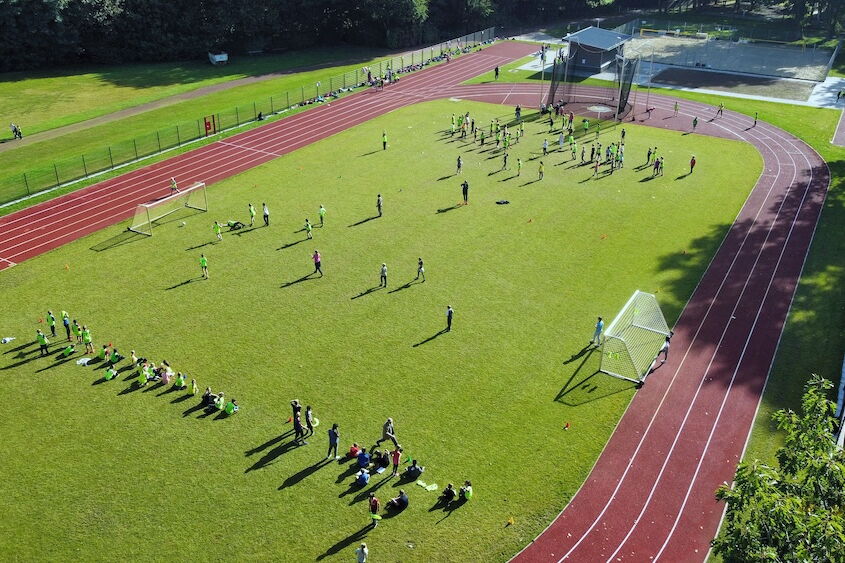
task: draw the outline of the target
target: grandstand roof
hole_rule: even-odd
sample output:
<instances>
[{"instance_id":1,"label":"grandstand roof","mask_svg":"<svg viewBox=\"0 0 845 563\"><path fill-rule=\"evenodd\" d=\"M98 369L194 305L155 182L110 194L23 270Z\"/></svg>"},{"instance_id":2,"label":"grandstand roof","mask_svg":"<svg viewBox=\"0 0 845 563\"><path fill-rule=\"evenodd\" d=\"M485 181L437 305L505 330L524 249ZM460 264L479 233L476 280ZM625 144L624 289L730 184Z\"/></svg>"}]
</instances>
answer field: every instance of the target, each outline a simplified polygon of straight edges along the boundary
<instances>
[{"instance_id":1,"label":"grandstand roof","mask_svg":"<svg viewBox=\"0 0 845 563\"><path fill-rule=\"evenodd\" d=\"M585 46L603 50L610 50L615 48L631 39L633 36L610 30L591 26L567 35L563 39L567 41Z\"/></svg>"}]
</instances>

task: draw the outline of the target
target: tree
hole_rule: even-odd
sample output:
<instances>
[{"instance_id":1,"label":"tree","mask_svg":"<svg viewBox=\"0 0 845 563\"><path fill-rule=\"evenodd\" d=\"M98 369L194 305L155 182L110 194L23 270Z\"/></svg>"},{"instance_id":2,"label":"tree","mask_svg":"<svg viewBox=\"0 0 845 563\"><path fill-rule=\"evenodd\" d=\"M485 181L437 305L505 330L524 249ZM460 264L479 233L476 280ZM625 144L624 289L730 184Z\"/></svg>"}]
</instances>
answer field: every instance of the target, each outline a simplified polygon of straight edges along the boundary
<instances>
[{"instance_id":1,"label":"tree","mask_svg":"<svg viewBox=\"0 0 845 563\"><path fill-rule=\"evenodd\" d=\"M727 561L841 561L845 539L845 453L837 447L834 434L837 423L834 403L827 399L826 392L833 387L831 382L814 374L805 387L800 414L787 410L778 411L772 418L786 435L785 443L776 454L777 466L773 467L758 460L739 464L733 487L724 484L716 493L717 499L727 502L727 510L721 535L713 541L714 552Z\"/></svg>"}]
</instances>

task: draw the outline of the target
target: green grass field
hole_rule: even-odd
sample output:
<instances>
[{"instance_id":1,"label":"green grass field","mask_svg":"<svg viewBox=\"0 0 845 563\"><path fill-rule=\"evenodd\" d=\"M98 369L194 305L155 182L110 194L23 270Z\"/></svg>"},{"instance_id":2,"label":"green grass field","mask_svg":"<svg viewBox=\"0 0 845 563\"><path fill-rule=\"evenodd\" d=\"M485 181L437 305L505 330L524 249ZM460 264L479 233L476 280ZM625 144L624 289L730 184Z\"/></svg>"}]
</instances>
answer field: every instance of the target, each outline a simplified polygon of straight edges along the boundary
<instances>
[{"instance_id":1,"label":"green grass field","mask_svg":"<svg viewBox=\"0 0 845 563\"><path fill-rule=\"evenodd\" d=\"M48 71L7 73L0 75L0 107L4 107L4 117L21 125L26 135L78 122L199 88L243 78L315 65L364 63L383 53L374 49L351 47L341 49L324 47L275 55L247 56L233 56L229 65L213 66L207 60L176 63L133 64L99 67L83 67ZM11 137L6 128L2 138Z\"/></svg>"},{"instance_id":2,"label":"green grass field","mask_svg":"<svg viewBox=\"0 0 845 563\"><path fill-rule=\"evenodd\" d=\"M612 317L635 288L655 292L672 324L761 170L760 156L745 144L626 125L626 169L598 180L556 151L546 159L546 179L536 182L538 160L527 160L521 177L515 177L515 159L539 151L546 127L530 122L525 140L511 150L511 171L499 171L501 157L443 134L451 113L469 111L482 123L512 115L510 107L442 101L413 106L374 120L209 188L212 212L176 217L160 225L152 238L127 238L118 225L0 273L0 334L19 339L0 348L0 389L8 399L2 426L0 485L0 550L23 559L283 559L350 559L367 521L365 493L374 489L384 502L399 490L398 482L377 474L363 491L349 489L350 466L324 462L327 427L339 422L344 450L353 440L370 447L387 415L394 417L400 444L426 467L426 483L474 481L475 499L451 513L432 509L437 495L405 483L412 505L365 536L374 560L501 560L511 555L541 531L579 487L635 391L628 384L593 373L600 359L593 353L581 354L597 314ZM106 341L158 361L165 358L204 385L237 398L243 409L233 418L202 417L193 398L162 388L133 389L128 371L112 382L98 383L101 371L50 357L41 359L30 340L47 309L65 310L92 328L97 346ZM312 406L321 423L309 445L291 449L284 434L292 397ZM272 226L225 233L223 243L212 244L211 220L244 219L249 201L271 206ZM667 161L667 175L652 180L635 166L655 144ZM328 207L327 223L307 242L299 228L321 203ZM453 175L456 155L464 155L464 177L471 183L470 206L458 206L460 178ZM324 278L309 277L313 249L323 253ZM440 335L447 303L455 308L454 331ZM391 269L388 289L374 290L382 261ZM211 280L198 280L200 252L209 257ZM418 255L426 259L426 283L413 283ZM691 152L700 161L694 177L683 177ZM385 216L372 220L379 191L385 198ZM380 131L390 132L390 150L380 151ZM607 131L603 144L617 139L618 132Z\"/></svg>"}]
</instances>

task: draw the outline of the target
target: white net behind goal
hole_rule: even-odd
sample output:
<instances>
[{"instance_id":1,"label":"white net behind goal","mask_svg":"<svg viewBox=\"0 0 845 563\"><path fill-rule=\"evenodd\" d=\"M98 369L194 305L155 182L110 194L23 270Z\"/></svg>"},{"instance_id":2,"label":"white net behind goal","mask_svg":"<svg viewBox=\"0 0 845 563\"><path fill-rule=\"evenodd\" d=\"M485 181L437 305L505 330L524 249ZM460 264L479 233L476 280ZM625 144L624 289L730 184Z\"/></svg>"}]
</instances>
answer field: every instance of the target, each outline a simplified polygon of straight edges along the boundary
<instances>
[{"instance_id":1,"label":"white net behind goal","mask_svg":"<svg viewBox=\"0 0 845 563\"><path fill-rule=\"evenodd\" d=\"M610 375L637 382L642 382L670 331L655 296L641 291L636 291L616 317L605 330L602 348L601 371Z\"/></svg>"},{"instance_id":2,"label":"white net behind goal","mask_svg":"<svg viewBox=\"0 0 845 563\"><path fill-rule=\"evenodd\" d=\"M202 211L208 211L208 204L205 183L197 182L185 189L154 202L139 204L128 230L147 235L152 235L152 228L154 223L176 212L186 209L192 209Z\"/></svg>"}]
</instances>

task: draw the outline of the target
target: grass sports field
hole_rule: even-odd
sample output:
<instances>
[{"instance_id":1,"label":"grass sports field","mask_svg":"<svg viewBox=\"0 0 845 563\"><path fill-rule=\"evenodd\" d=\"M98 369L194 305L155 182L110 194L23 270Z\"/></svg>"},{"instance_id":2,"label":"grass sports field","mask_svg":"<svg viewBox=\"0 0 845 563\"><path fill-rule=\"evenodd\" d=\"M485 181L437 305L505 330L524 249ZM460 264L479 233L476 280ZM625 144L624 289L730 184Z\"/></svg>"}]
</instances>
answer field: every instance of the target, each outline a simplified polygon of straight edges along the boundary
<instances>
[{"instance_id":1,"label":"grass sports field","mask_svg":"<svg viewBox=\"0 0 845 563\"><path fill-rule=\"evenodd\" d=\"M548 126L529 122L524 140L511 150L511 171L500 171L502 157L443 134L452 113L470 111L479 123L511 118L512 108L441 100L396 111L209 188L210 213L180 216L157 227L153 238L126 239L119 225L3 272L0 331L19 338L0 348L0 389L8 399L3 420L0 549L24 559L209 559L221 557L302 560L321 558L349 559L368 521L365 496L372 489L384 502L405 486L411 507L365 535L375 560L492 560L510 556L541 531L578 488L634 392L628 384L593 373L598 355L582 353L598 314L611 318L635 289L655 291L672 325L760 171L760 156L745 144L626 125L626 169L599 180L558 151L546 158L546 179L537 182L537 153ZM161 387L132 390L129 372L102 384L99 370L50 357L42 359L30 341L47 309L66 310L93 330L94 340L161 361L238 400L242 411L232 418L203 417L194 398ZM364 490L350 489L350 465L323 461L329 425L339 423L343 450L354 441L371 446L387 416L395 418L398 442L427 468L423 480L440 486L472 479L476 497L452 513L432 509L438 494L376 474ZM289 402L294 397L312 406L321 423L309 446L290 447ZM246 219L247 202L271 208L272 226L227 233L214 245L211 220ZM648 147L658 145L667 162L666 175L649 181L650 171L636 169ZM470 181L470 206L458 206L460 178L453 175L457 154L465 158L463 177ZM300 228L306 216L314 222L320 203L328 209L325 225L307 242ZM309 277L313 249L323 253L324 278ZM456 308L453 332L440 335L447 303ZM211 280L199 280L199 253L208 256ZM426 260L426 283L413 282L419 255ZM381 262L389 266L389 287L376 290ZM385 215L374 219L376 193L384 196ZM685 176L690 153L699 159L694 176ZM390 133L390 150L380 150L381 130ZM517 157L527 160L521 177L514 177ZM608 131L602 144L618 140L618 131Z\"/></svg>"},{"instance_id":2,"label":"grass sports field","mask_svg":"<svg viewBox=\"0 0 845 563\"><path fill-rule=\"evenodd\" d=\"M7 122L12 121L21 125L26 135L81 121L203 87L243 78L315 65L365 63L380 54L380 50L352 47L345 47L342 52L335 48L316 48L303 51L294 51L279 55L266 55L246 57L233 57L229 65L213 66L206 60L177 63L127 64L116 66L87 67L33 72L4 73L0 82L0 104ZM277 86L277 91L300 86L293 77L288 77L289 85ZM312 85L311 76L300 76L303 85ZM2 138L8 140L11 135L5 122ZM321 72L327 77L338 71ZM188 114L181 119L197 118ZM198 116L202 117L202 110L195 110Z\"/></svg>"}]
</instances>

